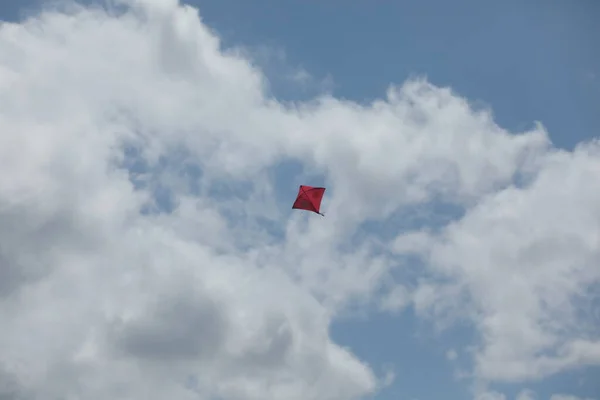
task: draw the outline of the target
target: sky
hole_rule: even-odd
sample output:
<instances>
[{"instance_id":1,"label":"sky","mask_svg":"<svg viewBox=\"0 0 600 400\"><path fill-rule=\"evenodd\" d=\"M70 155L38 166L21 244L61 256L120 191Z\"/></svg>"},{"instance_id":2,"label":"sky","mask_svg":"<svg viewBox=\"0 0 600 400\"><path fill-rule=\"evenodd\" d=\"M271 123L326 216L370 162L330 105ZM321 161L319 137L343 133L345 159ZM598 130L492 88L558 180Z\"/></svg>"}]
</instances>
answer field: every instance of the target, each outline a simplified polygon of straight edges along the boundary
<instances>
[{"instance_id":1,"label":"sky","mask_svg":"<svg viewBox=\"0 0 600 400\"><path fill-rule=\"evenodd\" d=\"M28 399L371 400L600 400L600 142L600 52L593 40L600 36L600 3L591 0L459 1L329 2L212 0L128 0L76 3L34 1L2 2L0 10L0 192L0 399ZM321 215L290 209L300 184L326 186Z\"/></svg>"}]
</instances>

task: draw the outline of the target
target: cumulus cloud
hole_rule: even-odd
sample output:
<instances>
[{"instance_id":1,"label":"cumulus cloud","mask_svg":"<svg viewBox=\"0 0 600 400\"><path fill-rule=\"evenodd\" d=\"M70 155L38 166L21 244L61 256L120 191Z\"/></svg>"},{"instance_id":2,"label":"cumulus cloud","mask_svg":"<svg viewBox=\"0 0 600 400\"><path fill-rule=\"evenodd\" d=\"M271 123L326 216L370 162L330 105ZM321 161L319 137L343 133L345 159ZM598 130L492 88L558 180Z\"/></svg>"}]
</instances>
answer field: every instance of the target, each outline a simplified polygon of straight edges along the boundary
<instances>
[{"instance_id":1,"label":"cumulus cloud","mask_svg":"<svg viewBox=\"0 0 600 400\"><path fill-rule=\"evenodd\" d=\"M436 87L421 78L389 89L386 98L365 106L324 95L308 102L284 105L266 94L266 77L238 52L220 49L219 39L200 20L195 9L167 0L132 0L110 9L71 6L43 11L20 23L2 23L0 34L0 398L61 397L95 399L155 398L353 400L389 384L390 376L377 377L371 367L331 340L328 328L334 318L348 307L376 302L384 309L396 311L411 304L423 318L470 323L482 337L474 357L474 375L487 380L513 380L540 377L574 366L600 363L600 341L592 318L597 301L600 205L598 143L586 143L570 153L553 149L542 126L514 135L497 126L488 110L477 110L449 89ZM289 212L290 203L276 196L312 175L323 176L328 188L324 218ZM439 225L426 223L440 204L462 210L455 221ZM425 210L425 219L410 230L389 225L396 217ZM424 264L417 279L406 282L394 277L408 269L407 256L419 257ZM284 185L273 175L290 162L303 168Z\"/></svg>"},{"instance_id":2,"label":"cumulus cloud","mask_svg":"<svg viewBox=\"0 0 600 400\"><path fill-rule=\"evenodd\" d=\"M568 367L599 363L597 321L589 308L580 306L592 301L597 294L592 291L600 278L596 264L600 261L598 220L600 193L591 182L600 170L598 143L592 143L581 146L572 153L549 151L539 162L539 171L526 187L511 186L484 198L459 221L453 222L434 238L426 258L434 269L451 281L436 293L451 293L452 299L443 295L436 299L451 307L467 307L470 317L482 335L481 349L476 358L477 373L486 378L509 380L543 377Z\"/></svg>"}]
</instances>

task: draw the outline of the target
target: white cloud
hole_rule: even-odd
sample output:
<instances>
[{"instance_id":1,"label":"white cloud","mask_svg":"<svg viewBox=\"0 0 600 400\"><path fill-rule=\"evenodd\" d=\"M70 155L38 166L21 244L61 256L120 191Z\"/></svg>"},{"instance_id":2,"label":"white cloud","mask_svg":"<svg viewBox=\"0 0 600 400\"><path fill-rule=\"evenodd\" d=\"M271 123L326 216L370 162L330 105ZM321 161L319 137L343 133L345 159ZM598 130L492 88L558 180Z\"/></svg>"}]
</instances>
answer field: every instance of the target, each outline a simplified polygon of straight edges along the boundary
<instances>
[{"instance_id":1,"label":"white cloud","mask_svg":"<svg viewBox=\"0 0 600 400\"><path fill-rule=\"evenodd\" d=\"M163 0L137 0L134 9L118 15L82 8L67 12L50 11L19 24L3 24L0 30L0 396L87 398L199 398L256 399L354 399L383 386L368 366L331 341L327 330L332 319L347 306L376 300L394 310L412 302L423 315L469 318L483 336L475 370L483 379L517 379L548 374L570 366L599 363L597 335L574 311L578 303L594 301L584 291L597 281L599 190L594 184L600 169L596 144L583 145L573 153L551 151L542 127L514 136L496 126L487 112L476 111L449 90L416 79L389 91L387 98L366 107L327 96L288 108L264 96L264 76L239 55L221 52L218 39L198 20L194 9ZM327 180L326 218L312 218L274 201L273 169L282 161L301 161L308 172L322 173ZM427 228L389 243L384 236L358 234L362 223L372 220L385 221L404 208L441 199L467 209L465 217L438 232ZM413 285L390 281L399 258L409 251L426 257L422 279ZM163 187L176 205L174 213L141 213L152 201L152 192ZM520 190L509 186L516 173L529 184ZM384 282L391 290L388 298L377 296ZM281 228L284 237L269 230L268 224ZM124 159L125 149L139 155ZM559 353L546 355L555 346Z\"/></svg>"},{"instance_id":2,"label":"white cloud","mask_svg":"<svg viewBox=\"0 0 600 400\"><path fill-rule=\"evenodd\" d=\"M433 243L428 258L438 273L452 280L434 291L443 294L434 299L467 311L484 337L476 358L478 375L488 379L516 380L542 377L572 366L599 363L597 324L591 313L582 314L578 303L592 301L591 289L600 279L596 266L600 258L599 225L598 221L600 192L592 183L600 170L599 148L595 142L580 147L573 153L549 152L539 162L539 169L531 184L524 188L510 187L486 197L461 220L448 226ZM442 293L451 293L451 299Z\"/></svg>"}]
</instances>

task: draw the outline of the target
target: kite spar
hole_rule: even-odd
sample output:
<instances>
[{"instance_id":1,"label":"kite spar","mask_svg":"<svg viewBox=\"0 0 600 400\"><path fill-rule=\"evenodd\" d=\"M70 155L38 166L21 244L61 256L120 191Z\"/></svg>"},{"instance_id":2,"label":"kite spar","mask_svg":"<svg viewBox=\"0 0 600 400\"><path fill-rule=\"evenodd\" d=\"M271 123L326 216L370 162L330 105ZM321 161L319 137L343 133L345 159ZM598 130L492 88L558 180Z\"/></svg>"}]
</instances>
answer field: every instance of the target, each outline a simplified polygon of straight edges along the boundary
<instances>
[{"instance_id":1,"label":"kite spar","mask_svg":"<svg viewBox=\"0 0 600 400\"><path fill-rule=\"evenodd\" d=\"M325 216L320 211L321 202L326 189L322 187L313 187L304 185L300 185L297 197L291 209L297 209L309 211L314 212L322 216Z\"/></svg>"}]
</instances>

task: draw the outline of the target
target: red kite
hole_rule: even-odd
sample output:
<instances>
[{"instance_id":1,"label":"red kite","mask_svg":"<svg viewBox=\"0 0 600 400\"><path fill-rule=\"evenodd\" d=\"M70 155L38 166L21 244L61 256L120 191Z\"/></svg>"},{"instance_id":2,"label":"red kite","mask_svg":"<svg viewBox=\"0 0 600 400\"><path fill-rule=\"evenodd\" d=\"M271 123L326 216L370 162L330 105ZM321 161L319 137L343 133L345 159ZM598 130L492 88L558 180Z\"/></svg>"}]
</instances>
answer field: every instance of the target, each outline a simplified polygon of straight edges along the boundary
<instances>
[{"instance_id":1,"label":"red kite","mask_svg":"<svg viewBox=\"0 0 600 400\"><path fill-rule=\"evenodd\" d=\"M322 187L315 187L300 185L298 194L296 199L291 209L300 209L314 212L320 215L325 216L320 211L321 202L326 189Z\"/></svg>"}]
</instances>

